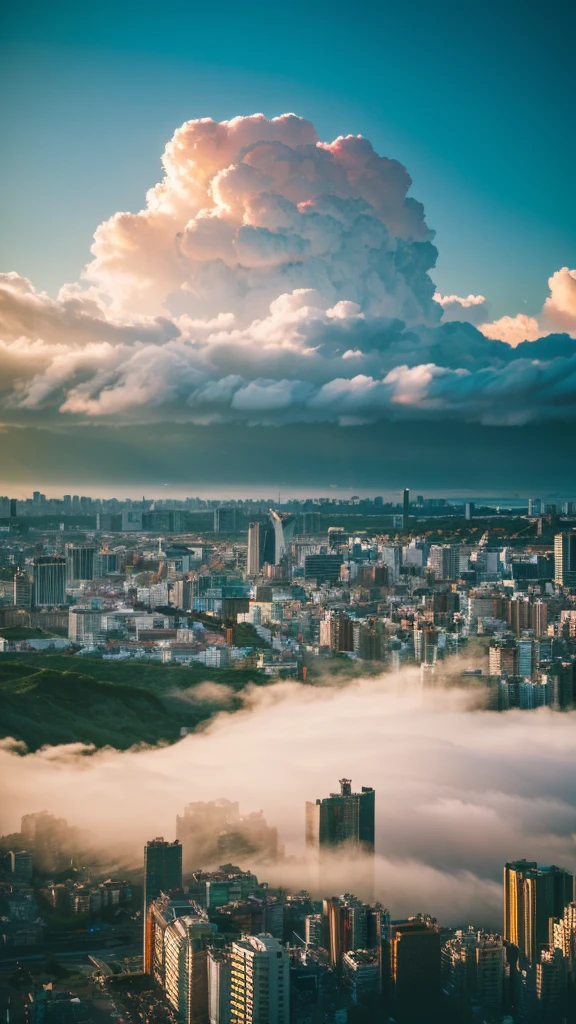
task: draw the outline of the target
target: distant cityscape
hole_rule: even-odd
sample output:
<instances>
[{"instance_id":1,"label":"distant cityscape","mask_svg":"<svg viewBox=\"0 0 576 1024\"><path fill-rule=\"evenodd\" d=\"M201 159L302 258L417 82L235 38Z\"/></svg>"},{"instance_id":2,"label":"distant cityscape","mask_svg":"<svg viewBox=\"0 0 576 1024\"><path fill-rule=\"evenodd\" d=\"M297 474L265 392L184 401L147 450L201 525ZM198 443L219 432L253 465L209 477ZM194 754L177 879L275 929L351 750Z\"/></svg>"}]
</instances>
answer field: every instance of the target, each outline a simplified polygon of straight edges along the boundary
<instances>
[{"instance_id":1,"label":"distant cityscape","mask_svg":"<svg viewBox=\"0 0 576 1024\"><path fill-rule=\"evenodd\" d=\"M0 676L11 688L27 664L89 676L96 664L210 671L212 680L257 679L263 686L288 677L310 687L324 675L415 673L425 689L454 684L476 695L477 706L501 714L547 707L560 712L576 707L576 502L550 505L535 497L512 509L415 498L406 490L399 505L378 498L292 502L121 501L66 496L58 503L37 492L25 502L0 498ZM576 1019L576 897L572 872L531 860L511 861L504 867L503 916L487 929L465 922L449 927L418 906L406 919L394 919L374 886L376 792L368 783L358 790L344 777L337 792L311 797L302 812L305 855L290 861L292 874L302 876L294 890L266 884L266 871L287 861L280 831L259 812L244 814L233 800L192 801L177 818L174 838L149 837L141 866L114 870L95 838L47 812L29 806L19 832L2 837L0 960L13 972L12 1019L98 1021L102 1007L127 1024L168 1021L189 1024L345 1024L349 1022L559 1023ZM8 701L4 734L27 741ZM184 725L170 741L195 729Z\"/></svg>"}]
</instances>

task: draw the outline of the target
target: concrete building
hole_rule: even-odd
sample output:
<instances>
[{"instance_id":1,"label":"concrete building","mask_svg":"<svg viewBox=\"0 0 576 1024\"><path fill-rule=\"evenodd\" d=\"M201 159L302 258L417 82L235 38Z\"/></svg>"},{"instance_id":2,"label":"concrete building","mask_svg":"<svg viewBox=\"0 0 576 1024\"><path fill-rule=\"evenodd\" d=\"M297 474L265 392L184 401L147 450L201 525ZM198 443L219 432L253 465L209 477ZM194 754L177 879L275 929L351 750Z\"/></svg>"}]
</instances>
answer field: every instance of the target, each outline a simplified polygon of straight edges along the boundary
<instances>
[{"instance_id":1,"label":"concrete building","mask_svg":"<svg viewBox=\"0 0 576 1024\"><path fill-rule=\"evenodd\" d=\"M208 984L208 1012L210 1024L231 1024L231 989L232 967L231 955L228 951L209 949L207 956Z\"/></svg>"},{"instance_id":2,"label":"concrete building","mask_svg":"<svg viewBox=\"0 0 576 1024\"><path fill-rule=\"evenodd\" d=\"M148 842L144 849L144 911L145 917L153 900L157 899L162 893L168 894L173 891L179 891L182 887L182 846L178 840L171 843L167 842L160 836Z\"/></svg>"},{"instance_id":3,"label":"concrete building","mask_svg":"<svg viewBox=\"0 0 576 1024\"><path fill-rule=\"evenodd\" d=\"M576 533L563 533L555 535L554 542L554 580L557 585L565 587L576 587Z\"/></svg>"},{"instance_id":4,"label":"concrete building","mask_svg":"<svg viewBox=\"0 0 576 1024\"><path fill-rule=\"evenodd\" d=\"M66 604L66 559L58 556L43 556L35 559L33 566L33 581L34 585L33 594L34 605L40 607L58 607Z\"/></svg>"},{"instance_id":5,"label":"concrete building","mask_svg":"<svg viewBox=\"0 0 576 1024\"><path fill-rule=\"evenodd\" d=\"M289 954L278 940L266 934L248 936L232 943L231 960L231 1024L288 1024L290 1017Z\"/></svg>"},{"instance_id":6,"label":"concrete building","mask_svg":"<svg viewBox=\"0 0 576 1024\"><path fill-rule=\"evenodd\" d=\"M13 600L15 608L21 608L30 609L32 602L32 584L28 575L25 571L18 569L14 575L13 586Z\"/></svg>"},{"instance_id":7,"label":"concrete building","mask_svg":"<svg viewBox=\"0 0 576 1024\"><path fill-rule=\"evenodd\" d=\"M76 643L89 644L95 643L102 639L103 635L102 624L102 613L88 608L74 607L69 609L68 618L68 638Z\"/></svg>"},{"instance_id":8,"label":"concrete building","mask_svg":"<svg viewBox=\"0 0 576 1024\"><path fill-rule=\"evenodd\" d=\"M206 914L180 917L168 925L164 934L165 962L164 991L166 999L183 1024L209 1024L208 1004L208 984L207 941L217 933L217 926L210 923Z\"/></svg>"},{"instance_id":9,"label":"concrete building","mask_svg":"<svg viewBox=\"0 0 576 1024\"><path fill-rule=\"evenodd\" d=\"M84 545L66 544L65 550L66 564L66 576L68 581L72 581L93 580L95 575L95 565L96 549L91 545Z\"/></svg>"}]
</instances>

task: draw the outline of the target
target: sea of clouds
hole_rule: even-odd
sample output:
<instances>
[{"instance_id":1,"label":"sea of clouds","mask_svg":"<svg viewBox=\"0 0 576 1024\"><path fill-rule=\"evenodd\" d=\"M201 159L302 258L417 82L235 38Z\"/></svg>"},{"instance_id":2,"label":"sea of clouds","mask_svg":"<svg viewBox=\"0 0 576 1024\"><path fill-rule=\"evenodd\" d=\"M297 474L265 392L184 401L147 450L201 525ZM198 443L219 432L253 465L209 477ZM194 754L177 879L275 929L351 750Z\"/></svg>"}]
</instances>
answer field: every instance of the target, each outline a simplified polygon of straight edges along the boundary
<instances>
[{"instance_id":1,"label":"sea of clouds","mask_svg":"<svg viewBox=\"0 0 576 1024\"><path fill-rule=\"evenodd\" d=\"M270 825L277 826L288 860L258 871L270 881L300 888L311 883L304 864L304 803L338 790L339 778L352 778L354 790L366 785L376 788L376 895L397 915L427 910L448 923L501 927L502 869L505 861L524 857L576 871L576 713L556 713L548 709L499 713L480 709L477 691L454 687L423 688L417 669L337 685L316 687L286 681L253 690L243 712L220 712L204 730L166 747L93 751L80 745L50 747L30 755L6 740L0 748L0 832L16 831L22 814L45 809L93 832L115 857L139 865L145 840L158 835L174 839L176 816L189 801L225 798L239 801L242 813L263 810ZM346 862L334 865L334 891L348 891L349 875Z\"/></svg>"}]
</instances>

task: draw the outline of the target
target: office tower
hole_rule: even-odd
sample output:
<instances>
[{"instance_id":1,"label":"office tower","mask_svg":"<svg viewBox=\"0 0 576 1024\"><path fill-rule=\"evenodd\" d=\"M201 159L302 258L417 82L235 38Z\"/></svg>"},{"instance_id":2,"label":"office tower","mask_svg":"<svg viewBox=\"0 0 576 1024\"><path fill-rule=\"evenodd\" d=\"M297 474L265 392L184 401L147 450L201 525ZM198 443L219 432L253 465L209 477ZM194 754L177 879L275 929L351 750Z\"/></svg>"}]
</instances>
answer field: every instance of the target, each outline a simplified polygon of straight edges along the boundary
<instances>
[{"instance_id":1,"label":"office tower","mask_svg":"<svg viewBox=\"0 0 576 1024\"><path fill-rule=\"evenodd\" d=\"M148 841L144 849L144 913L145 917L152 902L163 893L167 894L182 889L182 846L178 840L172 843L166 842L162 837L158 837L153 840Z\"/></svg>"},{"instance_id":2,"label":"office tower","mask_svg":"<svg viewBox=\"0 0 576 1024\"><path fill-rule=\"evenodd\" d=\"M274 564L278 565L285 559L289 557L292 538L294 533L295 525L295 517L289 513L283 513L270 508L269 512L274 531L275 538L274 555Z\"/></svg>"},{"instance_id":3,"label":"office tower","mask_svg":"<svg viewBox=\"0 0 576 1024\"><path fill-rule=\"evenodd\" d=\"M94 576L96 549L92 546L88 545L82 545L66 544L65 550L66 564L66 575L68 581L93 580Z\"/></svg>"},{"instance_id":4,"label":"office tower","mask_svg":"<svg viewBox=\"0 0 576 1024\"><path fill-rule=\"evenodd\" d=\"M460 550L458 545L431 545L429 550L428 561L428 566L434 570L437 579L457 579L460 574Z\"/></svg>"},{"instance_id":5,"label":"office tower","mask_svg":"<svg viewBox=\"0 0 576 1024\"><path fill-rule=\"evenodd\" d=\"M540 868L536 863L523 860L506 864L504 870L504 939L518 947L522 962L534 966L542 949L549 943L549 919L562 917L565 909L573 899L574 883L572 874L554 865Z\"/></svg>"},{"instance_id":6,"label":"office tower","mask_svg":"<svg viewBox=\"0 0 576 1024\"><path fill-rule=\"evenodd\" d=\"M528 501L528 516L539 516L542 511L542 503L541 499L537 498L529 498Z\"/></svg>"},{"instance_id":7,"label":"office tower","mask_svg":"<svg viewBox=\"0 0 576 1024\"><path fill-rule=\"evenodd\" d=\"M102 639L103 635L102 624L102 613L88 608L77 607L69 608L68 619L68 638L73 641L79 643L95 643Z\"/></svg>"},{"instance_id":8,"label":"office tower","mask_svg":"<svg viewBox=\"0 0 576 1024\"><path fill-rule=\"evenodd\" d=\"M315 579L319 585L325 582L336 582L340 577L340 570L343 563L342 555L334 554L319 553L306 555L304 561L304 575L305 579Z\"/></svg>"},{"instance_id":9,"label":"office tower","mask_svg":"<svg viewBox=\"0 0 576 1024\"><path fill-rule=\"evenodd\" d=\"M465 503L465 519L470 521L473 517L475 512L475 506L473 502Z\"/></svg>"},{"instance_id":10,"label":"office tower","mask_svg":"<svg viewBox=\"0 0 576 1024\"><path fill-rule=\"evenodd\" d=\"M405 488L403 492L403 519L402 526L404 530L407 530L409 525L409 512L410 506L409 493L409 489Z\"/></svg>"},{"instance_id":11,"label":"office tower","mask_svg":"<svg viewBox=\"0 0 576 1024\"><path fill-rule=\"evenodd\" d=\"M533 639L529 638L522 638L517 640L516 644L518 653L518 667L517 674L525 679L532 679L535 669L535 644Z\"/></svg>"},{"instance_id":12,"label":"office tower","mask_svg":"<svg viewBox=\"0 0 576 1024\"><path fill-rule=\"evenodd\" d=\"M261 566L260 557L260 523L254 522L249 524L248 533L247 566L246 570L248 575L258 575Z\"/></svg>"},{"instance_id":13,"label":"office tower","mask_svg":"<svg viewBox=\"0 0 576 1024\"><path fill-rule=\"evenodd\" d=\"M347 892L340 897L332 897L323 901L323 908L327 929L331 965L339 971L343 955L348 951L368 948L368 935L370 906L355 896Z\"/></svg>"},{"instance_id":14,"label":"office tower","mask_svg":"<svg viewBox=\"0 0 576 1024\"><path fill-rule=\"evenodd\" d=\"M402 548L398 545L383 545L380 550L381 561L388 571L389 585L393 585L399 581L400 575L400 571L402 564Z\"/></svg>"},{"instance_id":15,"label":"office tower","mask_svg":"<svg viewBox=\"0 0 576 1024\"><path fill-rule=\"evenodd\" d=\"M207 955L208 981L208 1012L210 1024L231 1024L231 972L232 966L230 952L211 948Z\"/></svg>"},{"instance_id":16,"label":"office tower","mask_svg":"<svg viewBox=\"0 0 576 1024\"><path fill-rule=\"evenodd\" d=\"M356 849L370 854L374 854L375 820L375 790L371 787L362 787L361 793L353 793L350 779L340 779L340 794L330 794L329 797L306 803L306 845L313 850L336 849L345 844L348 850Z\"/></svg>"},{"instance_id":17,"label":"office tower","mask_svg":"<svg viewBox=\"0 0 576 1024\"><path fill-rule=\"evenodd\" d=\"M225 534L232 534L236 532L236 509L229 507L222 507L214 509L214 533L218 535Z\"/></svg>"},{"instance_id":18,"label":"office tower","mask_svg":"<svg viewBox=\"0 0 576 1024\"><path fill-rule=\"evenodd\" d=\"M25 571L18 569L14 575L13 586L13 599L15 607L20 608L30 608L32 601L32 585L29 576Z\"/></svg>"},{"instance_id":19,"label":"office tower","mask_svg":"<svg viewBox=\"0 0 576 1024\"><path fill-rule=\"evenodd\" d=\"M565 533L555 535L554 542L554 580L557 585L568 587L576 587L576 533L569 534Z\"/></svg>"},{"instance_id":20,"label":"office tower","mask_svg":"<svg viewBox=\"0 0 576 1024\"><path fill-rule=\"evenodd\" d=\"M193 581L183 579L174 581L172 586L171 597L171 603L176 608L187 611L191 610L193 601Z\"/></svg>"},{"instance_id":21,"label":"office tower","mask_svg":"<svg viewBox=\"0 0 576 1024\"><path fill-rule=\"evenodd\" d=\"M34 606L54 607L64 605L66 601L66 559L58 556L43 556L35 559L33 566Z\"/></svg>"},{"instance_id":22,"label":"office tower","mask_svg":"<svg viewBox=\"0 0 576 1024\"><path fill-rule=\"evenodd\" d=\"M523 952L525 944L525 891L524 884L530 872L537 871L537 862L529 862L525 860L506 863L504 870L504 939Z\"/></svg>"},{"instance_id":23,"label":"office tower","mask_svg":"<svg viewBox=\"0 0 576 1024\"><path fill-rule=\"evenodd\" d=\"M274 563L275 545L275 535L274 528L270 523L254 522L249 524L248 534L247 575L258 575L263 565Z\"/></svg>"},{"instance_id":24,"label":"office tower","mask_svg":"<svg viewBox=\"0 0 576 1024\"><path fill-rule=\"evenodd\" d=\"M320 887L325 891L338 883L342 884L342 864L345 860L346 882L354 891L371 898L374 884L375 808L375 793L372 787L362 787L361 793L353 793L349 779L340 780L341 792L306 804L305 830L308 855L318 868ZM336 857L341 852L343 859Z\"/></svg>"},{"instance_id":25,"label":"office tower","mask_svg":"<svg viewBox=\"0 0 576 1024\"><path fill-rule=\"evenodd\" d=\"M277 939L265 934L248 936L232 943L231 960L231 1024L288 1024L290 1017L289 954Z\"/></svg>"},{"instance_id":26,"label":"office tower","mask_svg":"<svg viewBox=\"0 0 576 1024\"><path fill-rule=\"evenodd\" d=\"M207 944L217 931L217 926L209 922L206 914L200 914L180 917L168 925L164 934L165 959L164 976L164 990L167 1001L184 1024L208 1024L208 983Z\"/></svg>"},{"instance_id":27,"label":"office tower","mask_svg":"<svg viewBox=\"0 0 576 1024\"><path fill-rule=\"evenodd\" d=\"M440 937L436 926L416 917L405 922L391 924L389 949L390 957L390 994L394 1018L402 1024L420 1024L424 1021L433 1021L440 1019L438 1015L441 987L441 956Z\"/></svg>"}]
</instances>

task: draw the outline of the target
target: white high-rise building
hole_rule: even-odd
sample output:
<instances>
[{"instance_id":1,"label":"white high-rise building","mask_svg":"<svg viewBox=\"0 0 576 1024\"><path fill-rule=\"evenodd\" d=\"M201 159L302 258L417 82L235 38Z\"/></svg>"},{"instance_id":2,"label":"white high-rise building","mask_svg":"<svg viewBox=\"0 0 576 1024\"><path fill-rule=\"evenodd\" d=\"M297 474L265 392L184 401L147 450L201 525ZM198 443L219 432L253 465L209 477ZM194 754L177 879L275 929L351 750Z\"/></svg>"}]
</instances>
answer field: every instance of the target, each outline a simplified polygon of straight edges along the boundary
<instances>
[{"instance_id":1,"label":"white high-rise building","mask_svg":"<svg viewBox=\"0 0 576 1024\"><path fill-rule=\"evenodd\" d=\"M206 940L217 931L216 925L210 923L205 915L177 917L164 931L164 988L166 999L184 1024L208 1024L208 974Z\"/></svg>"},{"instance_id":2,"label":"white high-rise building","mask_svg":"<svg viewBox=\"0 0 576 1024\"><path fill-rule=\"evenodd\" d=\"M292 514L280 512L270 508L270 516L275 535L275 553L274 562L277 566L290 552L291 543L296 523L295 518Z\"/></svg>"},{"instance_id":3,"label":"white high-rise building","mask_svg":"<svg viewBox=\"0 0 576 1024\"><path fill-rule=\"evenodd\" d=\"M232 944L231 999L231 1024L288 1024L290 1003L289 962L288 952L278 940L266 934L247 936Z\"/></svg>"},{"instance_id":4,"label":"white high-rise building","mask_svg":"<svg viewBox=\"0 0 576 1024\"><path fill-rule=\"evenodd\" d=\"M560 586L571 587L576 587L576 533L564 533L555 535L554 542L554 555L555 583Z\"/></svg>"}]
</instances>

